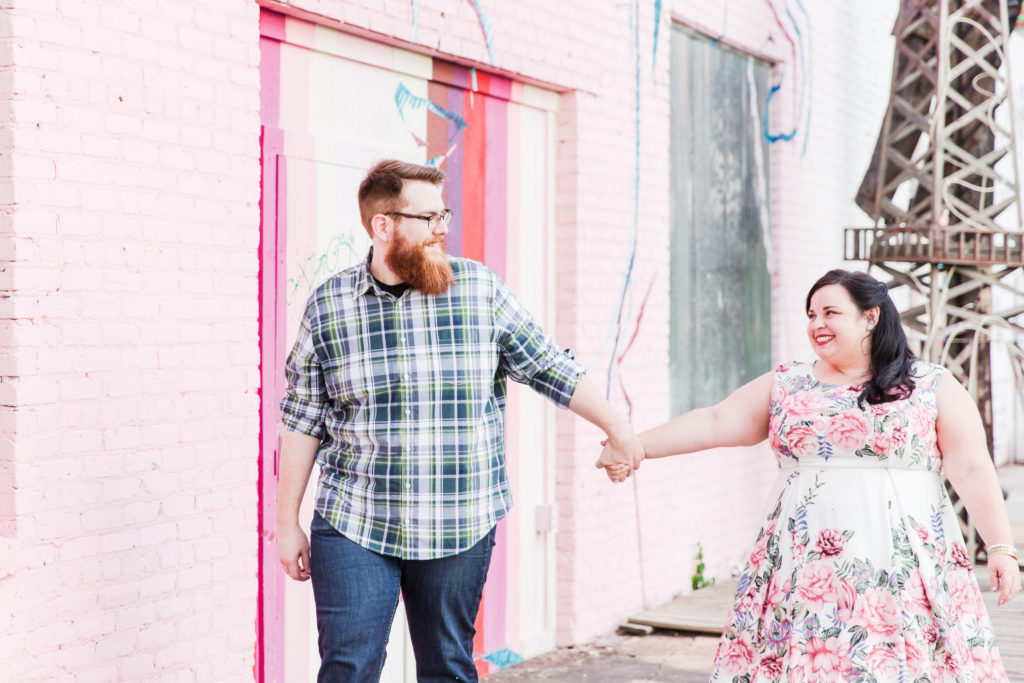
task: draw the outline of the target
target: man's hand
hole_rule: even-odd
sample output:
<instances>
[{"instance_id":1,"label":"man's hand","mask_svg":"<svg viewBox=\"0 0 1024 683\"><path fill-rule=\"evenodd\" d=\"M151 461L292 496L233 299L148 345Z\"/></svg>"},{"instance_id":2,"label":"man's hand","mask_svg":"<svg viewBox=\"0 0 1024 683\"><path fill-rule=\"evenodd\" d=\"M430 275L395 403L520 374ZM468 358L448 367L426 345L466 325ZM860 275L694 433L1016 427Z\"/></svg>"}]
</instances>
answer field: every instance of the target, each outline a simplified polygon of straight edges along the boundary
<instances>
[{"instance_id":1,"label":"man's hand","mask_svg":"<svg viewBox=\"0 0 1024 683\"><path fill-rule=\"evenodd\" d=\"M297 521L291 524L279 525L277 532L277 543L280 562L290 578L299 581L304 581L310 578L309 562L310 548L307 537L300 527Z\"/></svg>"},{"instance_id":2,"label":"man's hand","mask_svg":"<svg viewBox=\"0 0 1024 683\"><path fill-rule=\"evenodd\" d=\"M619 482L623 481L631 475L632 471L638 469L644 457L643 445L631 427L622 428L601 443L604 447L600 456L595 464L596 468L606 468L606 473L612 481Z\"/></svg>"}]
</instances>

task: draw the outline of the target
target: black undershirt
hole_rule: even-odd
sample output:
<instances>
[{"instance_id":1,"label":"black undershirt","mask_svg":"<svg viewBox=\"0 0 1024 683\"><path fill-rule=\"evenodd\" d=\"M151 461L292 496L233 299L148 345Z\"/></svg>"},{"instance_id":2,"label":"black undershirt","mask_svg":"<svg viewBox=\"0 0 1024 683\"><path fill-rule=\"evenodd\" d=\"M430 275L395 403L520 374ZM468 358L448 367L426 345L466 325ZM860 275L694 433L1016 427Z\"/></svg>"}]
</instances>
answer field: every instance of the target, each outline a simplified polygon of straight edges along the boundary
<instances>
[{"instance_id":1,"label":"black undershirt","mask_svg":"<svg viewBox=\"0 0 1024 683\"><path fill-rule=\"evenodd\" d=\"M387 285L383 283L378 279L371 275L379 288L380 288L387 292L396 298L400 298L405 292L411 288L409 284L404 282L391 285Z\"/></svg>"}]
</instances>

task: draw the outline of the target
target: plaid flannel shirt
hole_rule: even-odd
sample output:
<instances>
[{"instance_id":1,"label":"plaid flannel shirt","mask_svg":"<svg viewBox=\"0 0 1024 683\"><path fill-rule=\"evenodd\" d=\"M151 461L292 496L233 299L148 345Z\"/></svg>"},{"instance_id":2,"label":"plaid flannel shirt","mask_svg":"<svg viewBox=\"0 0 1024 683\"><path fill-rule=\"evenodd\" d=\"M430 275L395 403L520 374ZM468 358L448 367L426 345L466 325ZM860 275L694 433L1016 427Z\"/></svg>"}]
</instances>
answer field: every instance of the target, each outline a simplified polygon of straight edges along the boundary
<instances>
[{"instance_id":1,"label":"plaid flannel shirt","mask_svg":"<svg viewBox=\"0 0 1024 683\"><path fill-rule=\"evenodd\" d=\"M556 347L494 272L476 261L450 257L456 283L443 295L429 297L412 288L396 298L381 289L369 273L367 260L330 278L311 294L286 368L288 390L281 404L285 428L322 439L316 458L321 467L315 508L342 534L373 552L409 559L433 559L463 552L480 540L509 510L512 500L505 465L503 429L507 377L527 384L563 408L567 407L583 371L569 355Z\"/></svg>"}]
</instances>

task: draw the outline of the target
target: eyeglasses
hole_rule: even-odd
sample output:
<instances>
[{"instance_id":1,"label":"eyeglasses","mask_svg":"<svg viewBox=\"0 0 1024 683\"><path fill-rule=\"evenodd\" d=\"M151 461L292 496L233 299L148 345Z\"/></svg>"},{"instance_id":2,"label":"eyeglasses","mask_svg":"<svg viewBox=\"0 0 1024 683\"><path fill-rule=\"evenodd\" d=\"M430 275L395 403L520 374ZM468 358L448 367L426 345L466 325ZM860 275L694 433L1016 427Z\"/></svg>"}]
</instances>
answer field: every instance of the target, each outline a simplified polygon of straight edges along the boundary
<instances>
[{"instance_id":1,"label":"eyeglasses","mask_svg":"<svg viewBox=\"0 0 1024 683\"><path fill-rule=\"evenodd\" d=\"M399 216L412 219L417 219L426 221L429 229L434 230L438 228L441 223L448 225L453 215L453 210L449 209L444 209L440 214L420 215L415 215L394 211L386 212L386 215Z\"/></svg>"}]
</instances>

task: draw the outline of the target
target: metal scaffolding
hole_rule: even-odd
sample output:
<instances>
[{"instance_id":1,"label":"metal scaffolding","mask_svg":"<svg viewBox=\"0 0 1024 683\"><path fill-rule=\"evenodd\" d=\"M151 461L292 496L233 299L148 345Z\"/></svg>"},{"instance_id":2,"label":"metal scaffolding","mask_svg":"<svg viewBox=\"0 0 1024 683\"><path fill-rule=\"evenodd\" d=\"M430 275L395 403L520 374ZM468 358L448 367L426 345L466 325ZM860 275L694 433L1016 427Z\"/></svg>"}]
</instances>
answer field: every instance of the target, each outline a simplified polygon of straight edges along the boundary
<instances>
[{"instance_id":1,"label":"metal scaffolding","mask_svg":"<svg viewBox=\"0 0 1024 683\"><path fill-rule=\"evenodd\" d=\"M900 315L922 357L945 365L969 389L982 414L991 451L993 444L991 353L1006 349L1019 391L1024 385L1024 256L1020 201L1007 44L1020 9L1019 1L1008 6L1006 0L902 0L894 32L896 43L890 100L870 166L857 193L856 202L874 221L874 227L845 229L844 258L864 261L887 274L890 290L909 289L909 305ZM977 552L977 538L961 510L972 552ZM994 305L993 292L1008 291L1007 305Z\"/></svg>"}]
</instances>

